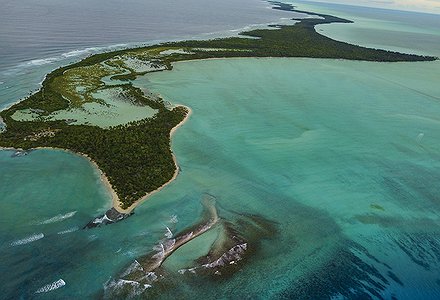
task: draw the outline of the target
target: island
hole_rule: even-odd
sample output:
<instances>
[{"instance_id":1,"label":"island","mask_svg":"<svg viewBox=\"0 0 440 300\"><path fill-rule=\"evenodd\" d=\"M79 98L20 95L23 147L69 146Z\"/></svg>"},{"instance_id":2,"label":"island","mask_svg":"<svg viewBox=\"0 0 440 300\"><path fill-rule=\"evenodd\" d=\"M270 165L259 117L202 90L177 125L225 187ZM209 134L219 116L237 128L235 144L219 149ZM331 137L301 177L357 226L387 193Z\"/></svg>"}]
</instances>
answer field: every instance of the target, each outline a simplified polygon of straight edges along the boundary
<instances>
[{"instance_id":1,"label":"island","mask_svg":"<svg viewBox=\"0 0 440 300\"><path fill-rule=\"evenodd\" d=\"M252 57L301 57L358 60L384 62L419 61L430 61L438 58L362 47L334 40L316 32L315 26L319 24L338 23L350 23L351 21L327 15L297 10L293 5L270 1L275 9L307 14L308 18L296 19L293 25L274 26L240 33L240 36L207 40L193 40L173 42L96 54L75 63L58 68L46 76L40 89L19 102L0 112L0 147L26 151L39 148L50 148L61 149L83 155L92 161L101 172L103 180L113 195L113 212L120 213L116 218L130 214L135 207L148 196L162 188L176 177L179 169L171 148L171 135L189 116L191 111L188 107L171 105L160 96L141 89L132 83L136 78L152 72L172 70L173 62L215 58Z\"/></svg>"}]
</instances>

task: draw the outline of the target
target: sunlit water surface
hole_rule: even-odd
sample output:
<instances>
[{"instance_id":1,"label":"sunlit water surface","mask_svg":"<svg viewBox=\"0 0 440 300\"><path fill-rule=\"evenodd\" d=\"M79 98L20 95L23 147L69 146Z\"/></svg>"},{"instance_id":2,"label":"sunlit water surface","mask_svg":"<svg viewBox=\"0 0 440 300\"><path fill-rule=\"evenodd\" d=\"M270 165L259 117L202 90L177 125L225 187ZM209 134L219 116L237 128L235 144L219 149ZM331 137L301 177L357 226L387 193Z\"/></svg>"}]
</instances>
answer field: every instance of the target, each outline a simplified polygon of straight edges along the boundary
<instances>
[{"instance_id":1,"label":"sunlit water surface","mask_svg":"<svg viewBox=\"0 0 440 300\"><path fill-rule=\"evenodd\" d=\"M172 72L159 72L137 80L137 85L160 93L170 101L187 105L193 109L193 115L173 139L173 148L182 170L177 180L137 209L134 216L120 223L91 230L81 230L90 218L110 207L109 196L99 180L99 175L85 159L60 151L38 150L26 156L11 158L11 151L0 151L0 208L3 212L0 230L1 286L6 298L55 298L90 297L98 295L106 282L139 256L149 251L167 233L166 226L175 232L197 222L202 209L200 201L206 193L216 197L220 213L230 211L256 214L277 222L278 232L272 239L263 241L260 250L229 280L203 280L174 274L175 288L159 293L165 298L177 295L188 298L240 297L251 298L302 298L359 297L368 293L386 298L411 299L439 299L440 293L440 235L438 183L440 178L440 118L439 63L376 63L305 59L231 59L178 63ZM405 48L437 55L439 51L429 46L433 38L411 43L412 34L389 35L386 31L377 32L373 25L365 29L376 36L375 43L389 47L405 44ZM197 253L204 253L218 232L212 232L180 249L165 265L169 270L187 267ZM351 39L346 30L333 33L340 39ZM36 294L52 282L57 289ZM370 23L374 24L374 14L370 13ZM413 19L423 22L416 13Z\"/></svg>"}]
</instances>

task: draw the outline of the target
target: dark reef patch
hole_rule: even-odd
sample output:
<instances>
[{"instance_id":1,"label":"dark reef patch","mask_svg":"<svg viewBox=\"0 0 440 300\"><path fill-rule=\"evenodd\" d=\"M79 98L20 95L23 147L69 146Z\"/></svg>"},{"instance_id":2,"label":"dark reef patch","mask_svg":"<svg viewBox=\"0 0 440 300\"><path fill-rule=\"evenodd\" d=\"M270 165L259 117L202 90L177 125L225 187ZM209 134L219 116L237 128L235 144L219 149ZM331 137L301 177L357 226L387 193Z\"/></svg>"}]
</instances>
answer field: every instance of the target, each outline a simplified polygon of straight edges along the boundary
<instances>
[{"instance_id":1,"label":"dark reef patch","mask_svg":"<svg viewBox=\"0 0 440 300\"><path fill-rule=\"evenodd\" d=\"M70 150L88 155L107 176L123 207L127 208L139 199L160 187L172 178L176 170L170 146L170 131L186 117L189 111L184 107L171 108L160 98L144 93L129 82L119 86L128 100L139 105L149 106L159 112L153 117L108 128L70 123L65 120L53 121L44 118L57 111L72 108L72 99L77 101L80 106L82 101L103 102L89 93L115 85L105 83L102 79L108 74L99 67L121 59L125 55L134 55L140 61L162 66L167 70L171 70L173 62L212 58L253 57L301 57L357 60L383 62L418 61L432 61L438 58L362 47L334 40L316 32L315 26L319 24L340 23L348 23L352 21L333 16L298 10L292 5L271 1L274 9L306 14L313 17L298 20L297 24L286 26L273 26L278 29L259 29L240 33L241 37L233 37L208 40L190 40L96 54L76 63L58 68L47 75L40 90L0 113L7 130L0 133L0 147L7 147L29 149L40 147L50 147ZM110 71L112 79L125 80L129 81L150 72L155 72L160 70L141 71L113 66L118 71ZM39 114L39 118L29 121L17 121L12 117L17 111L30 109ZM74 85L90 86L90 90L83 96L69 89ZM182 53L176 52L166 55L159 55L164 48L189 50ZM88 74L77 82L65 74ZM221 49L217 51L209 51L209 49ZM104 72L102 78L99 72Z\"/></svg>"},{"instance_id":2,"label":"dark reef patch","mask_svg":"<svg viewBox=\"0 0 440 300\"><path fill-rule=\"evenodd\" d=\"M103 298L126 298L142 296L148 298L158 296L165 290L177 289L177 283L183 281L189 283L209 279L215 281L226 280L242 269L247 260L258 252L261 240L274 238L278 231L276 223L256 215L236 214L234 220L227 221L218 217L213 196L206 194L203 200L205 210L201 219L198 223L164 240L160 241L153 251L137 259L120 273L117 277L106 283ZM222 226L222 233L215 241L207 255L200 257L194 261L192 266L178 270L170 270L161 265L176 249L214 227L215 226Z\"/></svg>"},{"instance_id":3,"label":"dark reef patch","mask_svg":"<svg viewBox=\"0 0 440 300\"><path fill-rule=\"evenodd\" d=\"M387 279L371 264L367 263L360 258L351 250L341 246L333 255L332 258L324 262L320 268L304 276L292 283L291 287L280 294L278 299L330 299L333 297L340 296L345 299L383 299L383 292L389 283ZM364 248L352 242L352 248L365 255L371 256Z\"/></svg>"},{"instance_id":4,"label":"dark reef patch","mask_svg":"<svg viewBox=\"0 0 440 300\"><path fill-rule=\"evenodd\" d=\"M422 267L426 270L431 270L432 266L440 266L440 235L438 234L434 235L433 233L429 234L425 233L414 233L412 234L404 234L394 239L394 241L397 245L413 262Z\"/></svg>"},{"instance_id":5,"label":"dark reef patch","mask_svg":"<svg viewBox=\"0 0 440 300\"><path fill-rule=\"evenodd\" d=\"M123 220L133 215L134 211L131 212L127 214L118 212L115 208L110 208L112 209L107 210L105 214L99 216L90 221L88 224L83 227L83 229L89 229L97 227L104 225L113 224Z\"/></svg>"}]
</instances>

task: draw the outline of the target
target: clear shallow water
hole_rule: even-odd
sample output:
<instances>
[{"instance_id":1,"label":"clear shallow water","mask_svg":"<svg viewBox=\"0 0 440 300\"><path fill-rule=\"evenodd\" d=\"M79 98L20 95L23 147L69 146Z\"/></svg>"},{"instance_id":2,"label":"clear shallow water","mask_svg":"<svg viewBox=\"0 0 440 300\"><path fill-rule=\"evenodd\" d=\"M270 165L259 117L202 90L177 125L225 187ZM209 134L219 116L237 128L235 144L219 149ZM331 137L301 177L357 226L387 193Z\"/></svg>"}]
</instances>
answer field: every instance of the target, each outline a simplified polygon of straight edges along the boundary
<instances>
[{"instance_id":1,"label":"clear shallow water","mask_svg":"<svg viewBox=\"0 0 440 300\"><path fill-rule=\"evenodd\" d=\"M277 222L281 233L272 240L263 242L261 250L242 271L226 282L200 282L170 275L180 285L162 296L176 295L226 297L231 295L262 298L312 295L314 299L358 289L371 276L385 288L375 287L387 299L393 294L400 299L437 299L439 295L439 206L436 183L439 179L438 76L438 63L391 64L299 59L246 59L238 60L180 63L173 72L158 73L138 81L140 85L152 88L174 102L189 105L194 111L192 118L175 136L172 144L183 171L176 181L137 209L135 216L117 224L93 230L78 230L94 216L108 208L108 196L99 181L99 177L85 159L59 151L40 150L23 157L11 158L12 152L0 151L0 210L10 212L3 219L0 234L2 285L5 297L77 298L95 296L109 278L151 247L167 233L166 226L175 232L197 221L202 210L200 201L205 193L215 194L222 214L229 210L259 214ZM212 232L178 251L182 255L167 262L169 268L177 268L188 263L203 242L210 242L216 233ZM48 293L34 294L38 290L61 279L67 284ZM423 49L424 43L414 43L407 47ZM382 36L380 40L393 40L393 36ZM392 43L402 43L399 36Z\"/></svg>"},{"instance_id":2,"label":"clear shallow water","mask_svg":"<svg viewBox=\"0 0 440 300\"><path fill-rule=\"evenodd\" d=\"M69 1L44 0L36 2L29 0L19 1L1 0L2 8L0 23L0 55L2 59L0 63L0 70L33 60L35 64L44 63L41 59L62 55L73 57L82 49L119 44L146 42L165 39L170 40L197 35L236 29L251 24L260 24L276 20L276 16L287 16L284 12L268 11L266 2L251 0L237 1L228 0L219 2L211 0L206 1L192 0L183 2L175 0L170 1L132 0L127 1L111 0L104 2L97 0L80 0L73 3Z\"/></svg>"},{"instance_id":3,"label":"clear shallow water","mask_svg":"<svg viewBox=\"0 0 440 300\"><path fill-rule=\"evenodd\" d=\"M440 56L440 33L438 29L440 26L440 19L438 14L433 14L419 13L353 6L324 3L319 3L311 1L287 1L300 9L336 15L354 21L352 24L340 24L318 25L317 28L320 33L337 40L342 40L354 44L363 46L424 55L429 55Z\"/></svg>"},{"instance_id":4,"label":"clear shallow water","mask_svg":"<svg viewBox=\"0 0 440 300\"><path fill-rule=\"evenodd\" d=\"M311 285L316 297L322 297L333 288L347 294L348 286L359 290L363 276L375 274L356 259L372 265L387 279L381 282L387 287L379 293L390 298L391 294L404 299L434 299L439 297L440 244L439 207L436 182L440 178L438 146L440 121L438 117L440 91L434 88L439 78L426 71L430 64L387 64L325 60L295 59L238 59L180 63L170 72L158 73L148 77L149 86L169 99L176 99L193 109L193 116L174 140L174 147L183 170L172 189L200 189L218 197L222 206L237 211L256 213L279 223L280 235L272 245L265 245L259 261L255 260L231 281L215 286L215 293L225 296L234 289L241 289L235 294L275 296L303 296L297 282L307 285L319 274L320 279ZM433 87L431 95L423 95L417 92L419 79ZM412 70L412 75L401 79L399 75ZM421 69L426 70L422 78L416 76ZM337 260L339 255L345 255L343 263ZM203 290L195 289L194 296Z\"/></svg>"},{"instance_id":5,"label":"clear shallow water","mask_svg":"<svg viewBox=\"0 0 440 300\"><path fill-rule=\"evenodd\" d=\"M29 0L19 1L1 0L0 23L0 110L25 96L32 90L37 89L45 74L62 65L69 64L94 53L144 44L153 44L164 41L199 38L207 39L220 36L237 34L244 27L261 26L292 15L286 12L271 10L266 2L254 0L233 1L193 0L183 2L175 0L170 1L134 0L125 1L117 0L106 1L104 5L101 0L60 1L46 0L36 2Z\"/></svg>"}]
</instances>

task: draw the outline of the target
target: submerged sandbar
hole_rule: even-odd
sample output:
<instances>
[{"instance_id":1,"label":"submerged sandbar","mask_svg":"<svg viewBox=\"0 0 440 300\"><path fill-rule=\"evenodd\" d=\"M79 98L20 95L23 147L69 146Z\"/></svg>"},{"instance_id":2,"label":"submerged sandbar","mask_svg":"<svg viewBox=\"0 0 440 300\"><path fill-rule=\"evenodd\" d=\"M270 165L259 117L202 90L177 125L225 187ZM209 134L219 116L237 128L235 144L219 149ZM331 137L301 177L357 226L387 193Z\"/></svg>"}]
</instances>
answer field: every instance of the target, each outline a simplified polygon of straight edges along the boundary
<instances>
[{"instance_id":1,"label":"submerged sandbar","mask_svg":"<svg viewBox=\"0 0 440 300\"><path fill-rule=\"evenodd\" d=\"M400 61L429 61L437 58L361 47L333 40L315 32L315 24L347 23L351 21L332 16L295 10L293 6L277 2L269 2L277 9L308 14L310 18L296 20L295 25L273 26L269 29L259 29L241 33L241 37L234 37L200 41L183 41L98 54L89 57L81 61L55 70L47 75L39 91L0 113L8 129L0 134L0 146L27 149L42 147L66 149L87 156L101 170L104 182L112 192L114 207L121 212L129 212L149 195L161 189L178 175L178 167L170 146L171 133L188 118L190 110L183 106L173 106L160 97L133 86L132 81L138 77L153 72L171 70L173 62L198 59L244 57L303 57L395 62ZM112 91L118 93L109 96Z\"/></svg>"}]
</instances>

